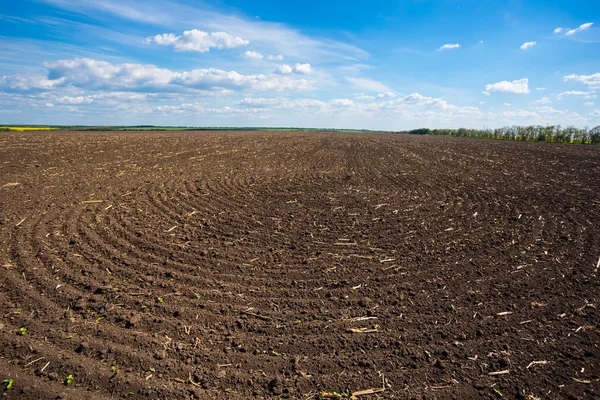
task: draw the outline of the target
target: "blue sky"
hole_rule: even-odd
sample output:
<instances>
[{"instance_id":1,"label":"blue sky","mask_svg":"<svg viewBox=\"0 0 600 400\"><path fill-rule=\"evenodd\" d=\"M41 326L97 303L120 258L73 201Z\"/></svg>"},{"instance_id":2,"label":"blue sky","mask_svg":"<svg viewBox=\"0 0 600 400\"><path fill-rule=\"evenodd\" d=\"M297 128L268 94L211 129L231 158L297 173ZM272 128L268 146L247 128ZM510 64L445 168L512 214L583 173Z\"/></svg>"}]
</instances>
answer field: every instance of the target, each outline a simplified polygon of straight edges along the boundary
<instances>
[{"instance_id":1,"label":"blue sky","mask_svg":"<svg viewBox=\"0 0 600 400\"><path fill-rule=\"evenodd\" d=\"M22 0L0 4L0 124L34 124L244 126L283 126L396 130L424 127L493 127L516 124L600 126L600 21L600 2L593 0L369 0L233 1L149 0Z\"/></svg>"}]
</instances>

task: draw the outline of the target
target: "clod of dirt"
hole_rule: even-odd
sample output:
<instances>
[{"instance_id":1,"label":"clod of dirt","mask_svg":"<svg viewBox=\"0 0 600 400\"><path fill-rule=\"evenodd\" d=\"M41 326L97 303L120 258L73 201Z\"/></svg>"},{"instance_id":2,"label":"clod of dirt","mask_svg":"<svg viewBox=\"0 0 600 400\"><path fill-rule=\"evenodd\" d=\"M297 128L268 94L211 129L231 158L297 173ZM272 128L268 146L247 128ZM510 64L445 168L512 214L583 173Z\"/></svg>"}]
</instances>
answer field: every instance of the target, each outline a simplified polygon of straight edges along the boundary
<instances>
[{"instance_id":1,"label":"clod of dirt","mask_svg":"<svg viewBox=\"0 0 600 400\"><path fill-rule=\"evenodd\" d=\"M95 289L94 294L104 294L111 290L111 288L107 287L99 287Z\"/></svg>"},{"instance_id":2,"label":"clod of dirt","mask_svg":"<svg viewBox=\"0 0 600 400\"><path fill-rule=\"evenodd\" d=\"M127 323L126 324L126 328L132 328L139 324L141 322L142 318L140 314L136 314L129 318L129 319Z\"/></svg>"},{"instance_id":3,"label":"clod of dirt","mask_svg":"<svg viewBox=\"0 0 600 400\"><path fill-rule=\"evenodd\" d=\"M280 379L277 377L273 378L268 384L267 389L272 393L275 395L279 395L282 394L282 389Z\"/></svg>"},{"instance_id":4,"label":"clod of dirt","mask_svg":"<svg viewBox=\"0 0 600 400\"><path fill-rule=\"evenodd\" d=\"M363 297L358 301L358 305L364 308L365 308L369 306L371 302L371 299L367 297Z\"/></svg>"},{"instance_id":5,"label":"clod of dirt","mask_svg":"<svg viewBox=\"0 0 600 400\"><path fill-rule=\"evenodd\" d=\"M0 324L0 331L4 330L5 326L5 324L1 323Z\"/></svg>"},{"instance_id":6,"label":"clod of dirt","mask_svg":"<svg viewBox=\"0 0 600 400\"><path fill-rule=\"evenodd\" d=\"M89 344L86 342L82 342L77 348L75 351L78 353L81 353L85 351L85 350L89 348Z\"/></svg>"},{"instance_id":7,"label":"clod of dirt","mask_svg":"<svg viewBox=\"0 0 600 400\"><path fill-rule=\"evenodd\" d=\"M162 360L167 357L167 354L165 350L160 350L156 352L155 352L153 356L156 360Z\"/></svg>"}]
</instances>

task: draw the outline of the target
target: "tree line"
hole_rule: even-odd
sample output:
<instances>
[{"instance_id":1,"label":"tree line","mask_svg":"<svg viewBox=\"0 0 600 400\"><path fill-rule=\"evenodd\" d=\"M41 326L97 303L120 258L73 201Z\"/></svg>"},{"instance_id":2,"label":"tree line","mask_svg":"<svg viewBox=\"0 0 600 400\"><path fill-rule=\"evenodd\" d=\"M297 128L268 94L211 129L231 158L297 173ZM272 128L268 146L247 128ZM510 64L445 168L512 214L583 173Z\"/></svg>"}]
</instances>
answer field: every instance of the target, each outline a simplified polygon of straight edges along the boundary
<instances>
[{"instance_id":1,"label":"tree line","mask_svg":"<svg viewBox=\"0 0 600 400\"><path fill-rule=\"evenodd\" d=\"M600 125L593 128L579 128L572 126L561 127L560 125L552 126L545 126L533 125L531 126L510 126L494 129L469 129L465 128L453 129L433 129L423 128L397 132L399 133L423 135L427 134L434 135L503 140L526 141L557 143L590 144L600 144Z\"/></svg>"}]
</instances>

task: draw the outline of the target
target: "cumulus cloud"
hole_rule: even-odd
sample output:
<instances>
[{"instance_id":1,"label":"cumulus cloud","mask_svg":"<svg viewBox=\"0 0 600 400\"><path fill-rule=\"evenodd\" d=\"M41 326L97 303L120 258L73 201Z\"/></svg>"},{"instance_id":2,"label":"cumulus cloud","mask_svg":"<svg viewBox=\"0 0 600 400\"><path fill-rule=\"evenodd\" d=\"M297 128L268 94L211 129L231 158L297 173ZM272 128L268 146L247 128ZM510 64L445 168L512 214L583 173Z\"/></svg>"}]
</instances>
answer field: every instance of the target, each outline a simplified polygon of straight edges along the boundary
<instances>
[{"instance_id":1,"label":"cumulus cloud","mask_svg":"<svg viewBox=\"0 0 600 400\"><path fill-rule=\"evenodd\" d=\"M564 30L563 29L562 27L559 27L553 30L555 31L552 31L556 34L560 33Z\"/></svg>"},{"instance_id":2,"label":"cumulus cloud","mask_svg":"<svg viewBox=\"0 0 600 400\"><path fill-rule=\"evenodd\" d=\"M144 41L147 43L154 43L165 46L173 46L176 51L194 51L203 53L210 51L211 48L222 49L228 49L248 45L249 41L237 36L234 36L224 32L219 32L209 33L195 29L184 32L180 37L172 33L160 34L153 37L149 37Z\"/></svg>"},{"instance_id":3,"label":"cumulus cloud","mask_svg":"<svg viewBox=\"0 0 600 400\"><path fill-rule=\"evenodd\" d=\"M387 91L386 92L378 94L377 97L378 98L395 98L396 96L393 92Z\"/></svg>"},{"instance_id":4,"label":"cumulus cloud","mask_svg":"<svg viewBox=\"0 0 600 400\"><path fill-rule=\"evenodd\" d=\"M536 46L537 42L533 41L531 42L526 42L522 45L519 47L523 50L525 50L533 47Z\"/></svg>"},{"instance_id":5,"label":"cumulus cloud","mask_svg":"<svg viewBox=\"0 0 600 400\"><path fill-rule=\"evenodd\" d=\"M30 78L19 75L4 77L0 81L0 90L12 89L18 91L25 91L33 89L47 89L59 87L71 87L90 90L106 90L144 92L180 92L187 90L217 91L250 89L255 90L307 90L312 88L313 82L307 80L272 74L243 75L235 71L226 71L214 68L204 69L198 69L182 72L173 71L152 65L132 64L117 64L85 58L69 59L44 64L48 71L47 77Z\"/></svg>"},{"instance_id":6,"label":"cumulus cloud","mask_svg":"<svg viewBox=\"0 0 600 400\"><path fill-rule=\"evenodd\" d=\"M243 57L250 60L254 60L258 61L263 59L264 57L263 55L257 52L253 51L245 51L247 52L243 53Z\"/></svg>"},{"instance_id":7,"label":"cumulus cloud","mask_svg":"<svg viewBox=\"0 0 600 400\"><path fill-rule=\"evenodd\" d=\"M281 75L291 74L293 70L294 69L290 66L286 64L282 64L284 65L281 65L277 68L276 73L283 74Z\"/></svg>"},{"instance_id":8,"label":"cumulus cloud","mask_svg":"<svg viewBox=\"0 0 600 400\"><path fill-rule=\"evenodd\" d=\"M590 28L593 24L594 23L585 23L574 29L571 29L567 30L566 35L569 36L573 35L579 32L584 31Z\"/></svg>"},{"instance_id":9,"label":"cumulus cloud","mask_svg":"<svg viewBox=\"0 0 600 400\"><path fill-rule=\"evenodd\" d=\"M504 106L509 107L512 105L509 103L504 103Z\"/></svg>"},{"instance_id":10,"label":"cumulus cloud","mask_svg":"<svg viewBox=\"0 0 600 400\"><path fill-rule=\"evenodd\" d=\"M459 44L444 44L437 50L441 50L456 49L461 47L461 45Z\"/></svg>"},{"instance_id":11,"label":"cumulus cloud","mask_svg":"<svg viewBox=\"0 0 600 400\"><path fill-rule=\"evenodd\" d=\"M301 64L297 63L294 67L289 66L291 65L284 64L280 65L276 70L275 72L278 74L285 75L293 73L291 72L298 74L308 74L312 72L313 70L310 64L306 63L307 64Z\"/></svg>"},{"instance_id":12,"label":"cumulus cloud","mask_svg":"<svg viewBox=\"0 0 600 400\"><path fill-rule=\"evenodd\" d=\"M50 79L46 76L40 75L22 75L18 74L16 75L3 76L0 80L0 90L7 92L31 92L49 90L57 86L59 86L63 83L63 79Z\"/></svg>"},{"instance_id":13,"label":"cumulus cloud","mask_svg":"<svg viewBox=\"0 0 600 400\"><path fill-rule=\"evenodd\" d=\"M579 75L573 74L563 77L564 81L574 80L582 83L588 86L593 89L600 88L600 73L596 73L591 75Z\"/></svg>"},{"instance_id":14,"label":"cumulus cloud","mask_svg":"<svg viewBox=\"0 0 600 400\"><path fill-rule=\"evenodd\" d=\"M354 101L349 99L336 99L332 100L328 103L334 106L345 107L350 107L354 105Z\"/></svg>"},{"instance_id":15,"label":"cumulus cloud","mask_svg":"<svg viewBox=\"0 0 600 400\"><path fill-rule=\"evenodd\" d=\"M374 96L361 94L362 95L359 95L355 96L356 100L374 100L378 97Z\"/></svg>"},{"instance_id":16,"label":"cumulus cloud","mask_svg":"<svg viewBox=\"0 0 600 400\"><path fill-rule=\"evenodd\" d=\"M394 98L397 96L393 92L387 91L386 92L380 93L376 95L370 95L360 94L354 97L358 100L371 100L389 98Z\"/></svg>"},{"instance_id":17,"label":"cumulus cloud","mask_svg":"<svg viewBox=\"0 0 600 400\"><path fill-rule=\"evenodd\" d=\"M312 72L313 70L310 64L308 63L302 64L296 63L293 69L293 70L295 73L300 74L308 74Z\"/></svg>"},{"instance_id":18,"label":"cumulus cloud","mask_svg":"<svg viewBox=\"0 0 600 400\"><path fill-rule=\"evenodd\" d=\"M280 55L267 55L266 58L267 60L272 61L279 61L283 60L283 55L279 54Z\"/></svg>"},{"instance_id":19,"label":"cumulus cloud","mask_svg":"<svg viewBox=\"0 0 600 400\"><path fill-rule=\"evenodd\" d=\"M552 102L549 97L543 97L538 100L529 103L532 105L538 104L545 105L551 104Z\"/></svg>"},{"instance_id":20,"label":"cumulus cloud","mask_svg":"<svg viewBox=\"0 0 600 400\"><path fill-rule=\"evenodd\" d=\"M514 93L517 94L529 94L530 92L528 85L528 78L524 78L522 79L511 81L502 81L497 83L491 84L486 84L484 94L488 95L492 92Z\"/></svg>"},{"instance_id":21,"label":"cumulus cloud","mask_svg":"<svg viewBox=\"0 0 600 400\"><path fill-rule=\"evenodd\" d=\"M594 93L596 92L586 91L566 91L561 93L556 96L558 99L562 99L562 97L567 96L571 96L586 99L596 98L598 96Z\"/></svg>"}]
</instances>

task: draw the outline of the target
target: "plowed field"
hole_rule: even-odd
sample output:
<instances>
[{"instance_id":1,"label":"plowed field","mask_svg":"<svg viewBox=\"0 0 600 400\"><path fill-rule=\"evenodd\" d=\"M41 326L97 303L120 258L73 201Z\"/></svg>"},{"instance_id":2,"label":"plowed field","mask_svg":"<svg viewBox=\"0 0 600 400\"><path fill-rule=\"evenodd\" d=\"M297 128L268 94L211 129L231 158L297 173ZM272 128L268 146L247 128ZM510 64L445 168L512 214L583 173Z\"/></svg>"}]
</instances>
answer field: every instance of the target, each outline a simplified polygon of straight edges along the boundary
<instances>
[{"instance_id":1,"label":"plowed field","mask_svg":"<svg viewBox=\"0 0 600 400\"><path fill-rule=\"evenodd\" d=\"M0 380L15 379L3 393L6 399L213 398L304 398L355 394L359 398L514 398L529 399L598 398L600 391L600 147L373 134L240 132L98 133L25 133L0 133Z\"/></svg>"}]
</instances>

